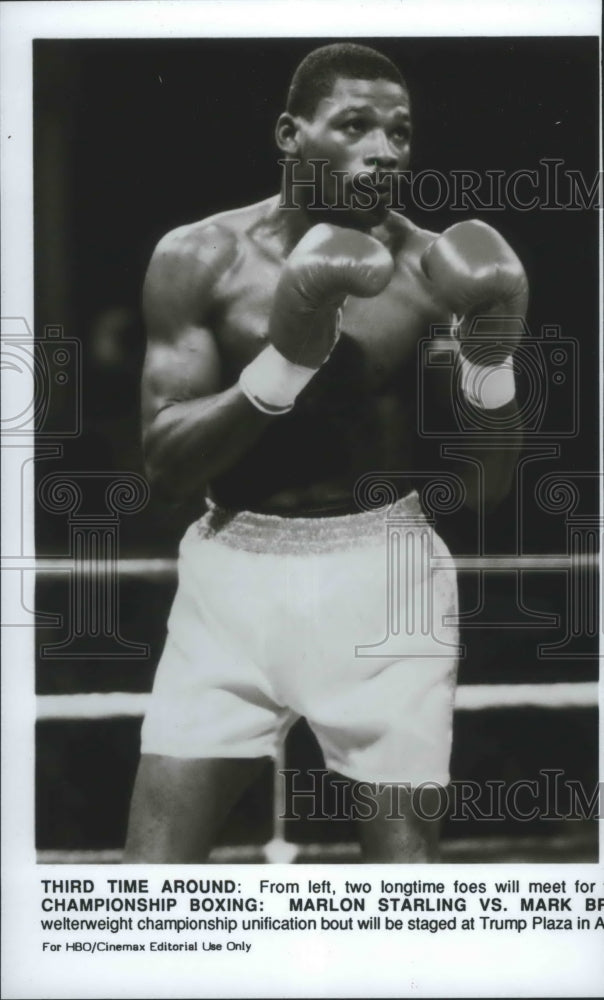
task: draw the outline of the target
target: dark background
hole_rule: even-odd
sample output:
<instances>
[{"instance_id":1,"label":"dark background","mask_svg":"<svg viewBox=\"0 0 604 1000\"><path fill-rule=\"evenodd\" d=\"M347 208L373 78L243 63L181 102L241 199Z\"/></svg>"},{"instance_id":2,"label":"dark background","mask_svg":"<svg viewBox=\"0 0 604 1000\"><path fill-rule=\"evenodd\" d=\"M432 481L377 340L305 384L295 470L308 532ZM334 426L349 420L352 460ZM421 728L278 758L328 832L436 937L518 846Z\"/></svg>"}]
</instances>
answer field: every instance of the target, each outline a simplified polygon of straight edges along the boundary
<instances>
[{"instance_id":1,"label":"dark background","mask_svg":"<svg viewBox=\"0 0 604 1000\"><path fill-rule=\"evenodd\" d=\"M81 342L83 423L79 436L61 439L63 456L38 461L38 478L57 471L142 471L139 435L139 379L145 341L138 306L144 272L155 242L170 228L274 194L280 181L272 132L294 67L307 52L330 39L216 39L208 40L35 41L34 46L34 142L36 335L53 323ZM580 171L590 187L598 166L598 51L596 39L365 39L400 65L411 92L415 131L412 170L537 170L541 158L562 158L565 168ZM536 338L543 324L557 324L579 344L579 429L575 438L558 438L559 455L537 463L528 490L545 471L572 473L597 470L598 306L598 220L596 211L520 211L509 208L496 212L408 211L413 221L434 231L476 215L498 228L524 261L531 285L529 327ZM38 783L38 846L120 846L130 788L136 764L138 721L118 723L44 723L39 726ZM458 714L452 777L533 777L541 767L561 767L573 778L595 781L597 722L594 711L570 713L502 711ZM119 593L122 635L151 644L151 659L138 661L40 661L38 672L39 693L112 690L148 690L161 647L173 586L142 580L124 582ZM559 639L563 632L536 626L529 629L467 629L468 654L461 665L461 683L595 678L596 659L538 660L536 643ZM121 523L120 556L176 555L178 540L197 510L164 506L153 497L146 507ZM566 523L527 502L522 512L527 549L534 552L566 551ZM565 604L564 578L539 572L528 581L527 604L537 611L561 611ZM515 551L517 520L513 495L486 523L487 551ZM66 517L39 509L37 521L38 552L41 556L66 553ZM514 613L514 578L489 578L485 620L508 620ZM470 552L476 528L468 513L446 518L440 528L454 551ZM39 583L38 609L64 614L68 598L65 585L55 579ZM263 838L254 796L227 837ZM290 767L316 762L311 738L300 730L290 738ZM462 604L468 610L476 600L476 579L461 578ZM556 416L572 409L572 378L555 400ZM64 396L50 399L50 414L60 427ZM40 642L58 641L58 629L40 629ZM561 717L567 739L559 739Z\"/></svg>"}]
</instances>

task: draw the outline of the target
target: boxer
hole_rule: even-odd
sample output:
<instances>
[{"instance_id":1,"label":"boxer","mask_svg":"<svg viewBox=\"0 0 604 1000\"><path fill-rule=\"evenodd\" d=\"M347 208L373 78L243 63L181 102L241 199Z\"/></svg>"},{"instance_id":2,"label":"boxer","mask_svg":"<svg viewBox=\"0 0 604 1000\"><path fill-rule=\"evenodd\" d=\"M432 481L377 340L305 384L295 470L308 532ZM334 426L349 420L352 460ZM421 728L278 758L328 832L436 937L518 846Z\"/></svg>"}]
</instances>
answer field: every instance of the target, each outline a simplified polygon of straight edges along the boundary
<instances>
[{"instance_id":1,"label":"boxer","mask_svg":"<svg viewBox=\"0 0 604 1000\"><path fill-rule=\"evenodd\" d=\"M497 232L479 221L463 221L441 235L424 231L388 206L386 179L409 165L412 116L408 88L395 65L368 47L344 43L317 48L298 67L276 129L276 144L288 165L279 195L177 229L159 241L143 286L148 345L143 378L144 444L149 480L174 498L206 497L206 513L187 530L180 547L178 589L168 623L168 635L142 732L142 755L133 795L125 857L126 862L191 862L204 860L235 801L272 755L295 718L307 718L332 772L373 789L377 809L358 826L363 857L370 861L420 862L436 858L437 826L411 808L411 790L424 782L447 783L456 669L454 651L457 595L454 571L437 570L430 581L432 628L419 629L371 656L355 656L355 646L377 644L383 638L386 602L384 510L359 510L354 488L364 474L391 469L403 474L394 513L407 528L407 591L427 586L419 539L428 539L432 555L448 552L423 515L413 481L418 445L416 424L417 345L435 323L457 323L456 375L435 405L450 406L450 384L465 395L467 406L508 415L516 409L512 359L518 327L499 318L524 316L528 286L520 260ZM515 458L509 448L485 455L483 493L493 503L506 495ZM487 357L472 341L472 318L491 315L497 336ZM385 789L393 782L403 790L395 818ZM351 198L362 178L374 184L372 199Z\"/></svg>"}]
</instances>

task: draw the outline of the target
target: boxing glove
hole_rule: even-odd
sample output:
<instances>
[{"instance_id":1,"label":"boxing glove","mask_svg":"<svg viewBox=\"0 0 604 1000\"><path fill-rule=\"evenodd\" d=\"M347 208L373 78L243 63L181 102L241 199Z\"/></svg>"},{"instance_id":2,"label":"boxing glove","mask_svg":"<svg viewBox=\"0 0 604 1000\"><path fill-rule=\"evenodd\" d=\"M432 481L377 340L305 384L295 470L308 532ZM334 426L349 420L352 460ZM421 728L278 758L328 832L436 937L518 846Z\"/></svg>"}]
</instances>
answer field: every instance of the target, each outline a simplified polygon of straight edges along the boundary
<instances>
[{"instance_id":1,"label":"boxing glove","mask_svg":"<svg viewBox=\"0 0 604 1000\"><path fill-rule=\"evenodd\" d=\"M528 282L521 262L502 236L489 226L477 220L455 224L435 240L422 255L421 264L424 272L433 285L437 296L460 321L460 339L462 350L466 354L471 351L473 335L488 338L490 360L482 363L495 364L513 353L521 339L528 298ZM480 322L471 322L479 316Z\"/></svg>"},{"instance_id":2,"label":"boxing glove","mask_svg":"<svg viewBox=\"0 0 604 1000\"><path fill-rule=\"evenodd\" d=\"M377 240L363 233L323 223L310 229L296 246L288 258L277 286L269 322L269 340L280 353L293 363L317 370L333 349L337 308L341 306L347 294L363 297L374 297L386 286L393 273L393 260L386 248Z\"/></svg>"},{"instance_id":3,"label":"boxing glove","mask_svg":"<svg viewBox=\"0 0 604 1000\"><path fill-rule=\"evenodd\" d=\"M454 225L434 241L423 254L421 261L422 269L434 288L435 296L458 320L460 388L467 399L480 409L497 409L511 402L515 396L513 356L523 334L523 323L528 301L528 282L521 262L500 234L484 223L474 220Z\"/></svg>"},{"instance_id":4,"label":"boxing glove","mask_svg":"<svg viewBox=\"0 0 604 1000\"><path fill-rule=\"evenodd\" d=\"M287 412L294 404L296 397L330 355L338 336L337 313L348 293L360 297L376 296L390 281L394 267L391 255L379 241L366 234L321 222L308 231L288 257L277 285L270 315L268 333L269 345L241 373L239 384L244 392L256 407L270 413Z\"/></svg>"}]
</instances>

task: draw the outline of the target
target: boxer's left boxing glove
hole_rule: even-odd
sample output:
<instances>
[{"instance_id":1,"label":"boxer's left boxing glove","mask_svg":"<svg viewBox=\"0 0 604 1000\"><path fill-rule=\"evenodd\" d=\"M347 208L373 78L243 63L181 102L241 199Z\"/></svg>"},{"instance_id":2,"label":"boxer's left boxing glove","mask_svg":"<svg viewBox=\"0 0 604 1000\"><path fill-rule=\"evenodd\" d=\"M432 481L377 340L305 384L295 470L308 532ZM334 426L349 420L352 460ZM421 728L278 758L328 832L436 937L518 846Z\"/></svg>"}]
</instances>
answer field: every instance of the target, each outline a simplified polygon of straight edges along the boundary
<instances>
[{"instance_id":1,"label":"boxer's left boxing glove","mask_svg":"<svg viewBox=\"0 0 604 1000\"><path fill-rule=\"evenodd\" d=\"M374 297L387 285L392 275L394 266L391 255L379 241L364 233L328 224L322 223L311 228L294 248L286 261L276 288L269 321L269 344L240 374L239 385L254 405L265 412L275 414L287 412L293 407L296 397L329 357L338 337L338 312L348 294L363 297Z\"/></svg>"},{"instance_id":2,"label":"boxer's left boxing glove","mask_svg":"<svg viewBox=\"0 0 604 1000\"><path fill-rule=\"evenodd\" d=\"M435 295L459 321L460 361L462 368L462 388L471 401L484 408L496 408L512 400L515 394L512 357L521 339L528 298L528 283L524 269L518 257L498 232L480 221L472 220L454 225L434 241L423 254L421 261L422 269L434 287Z\"/></svg>"}]
</instances>

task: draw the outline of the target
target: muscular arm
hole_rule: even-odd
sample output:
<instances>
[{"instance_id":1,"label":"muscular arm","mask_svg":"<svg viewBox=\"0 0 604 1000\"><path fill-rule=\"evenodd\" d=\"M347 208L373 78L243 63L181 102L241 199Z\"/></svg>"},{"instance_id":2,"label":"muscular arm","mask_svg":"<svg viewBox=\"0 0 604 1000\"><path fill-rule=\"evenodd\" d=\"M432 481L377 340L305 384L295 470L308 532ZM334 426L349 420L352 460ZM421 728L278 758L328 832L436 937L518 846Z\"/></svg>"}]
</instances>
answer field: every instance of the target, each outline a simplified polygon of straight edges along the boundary
<instances>
[{"instance_id":1,"label":"muscular arm","mask_svg":"<svg viewBox=\"0 0 604 1000\"><path fill-rule=\"evenodd\" d=\"M506 357L515 351L522 335L522 319L526 313L528 298L528 282L522 264L512 249L493 228L477 220L469 220L453 226L431 243L422 256L422 267L444 307L461 320L457 362L462 362L466 373L475 386L474 372L489 370L496 373L502 405L483 413L477 408L472 425L481 430L479 455L482 472L482 497L479 481L474 473L466 483L468 505L475 509L482 499L488 507L498 504L508 494L519 453L519 444L516 433L507 436L501 432L512 426L517 433L518 407L513 397L514 385L500 374ZM497 406L497 393L490 399L479 396L475 402L481 407ZM475 406L466 400L465 409L470 412ZM478 327L472 322L479 317L482 321Z\"/></svg>"},{"instance_id":2,"label":"muscular arm","mask_svg":"<svg viewBox=\"0 0 604 1000\"><path fill-rule=\"evenodd\" d=\"M143 294L143 306L148 337L148 345L143 374L142 393L143 441L147 476L164 494L176 499L184 499L202 490L207 482L230 467L258 439L271 418L253 407L237 385L223 389L220 357L215 338L208 324L214 283L230 264L235 252L230 236L213 224L196 235L187 230L178 230L164 238L157 247L148 269Z\"/></svg>"},{"instance_id":3,"label":"muscular arm","mask_svg":"<svg viewBox=\"0 0 604 1000\"><path fill-rule=\"evenodd\" d=\"M464 449L463 439L459 441L458 450L452 441L447 451L468 455L475 462L453 459L456 473L462 478L466 492L466 506L475 511L481 508L492 509L498 506L509 493L522 446L518 417L518 404L515 399L500 408L489 412L489 419L495 427L514 427L514 433L507 438L500 433L491 436L487 429L472 437L474 448ZM459 403L454 401L454 395L458 389L458 378L450 359L452 354L455 359L455 367L459 362L459 342L454 338L443 338L436 342L431 356L433 366L431 373L429 405L439 411L438 425L449 428L452 435L459 433L458 411ZM484 413L473 406L468 400L464 400L463 407L469 425L478 428L485 428ZM443 366L439 369L434 364L438 352L443 355ZM480 479L474 462L480 463L481 475Z\"/></svg>"}]
</instances>

